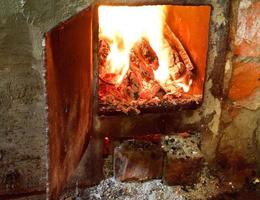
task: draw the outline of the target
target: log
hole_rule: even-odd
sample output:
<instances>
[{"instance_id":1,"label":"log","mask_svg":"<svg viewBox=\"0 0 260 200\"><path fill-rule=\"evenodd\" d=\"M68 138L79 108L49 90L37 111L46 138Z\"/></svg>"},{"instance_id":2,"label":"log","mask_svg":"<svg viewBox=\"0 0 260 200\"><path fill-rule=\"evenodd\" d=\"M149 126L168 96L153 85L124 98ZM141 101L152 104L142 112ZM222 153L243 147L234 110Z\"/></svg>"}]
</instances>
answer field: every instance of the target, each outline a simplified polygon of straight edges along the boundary
<instances>
[{"instance_id":1,"label":"log","mask_svg":"<svg viewBox=\"0 0 260 200\"><path fill-rule=\"evenodd\" d=\"M149 43L146 39L142 39L139 45L138 52L138 53L145 61L145 63L149 65L153 70L157 70L159 66L159 63L158 58L155 52L152 48Z\"/></svg>"},{"instance_id":2,"label":"log","mask_svg":"<svg viewBox=\"0 0 260 200\"><path fill-rule=\"evenodd\" d=\"M161 88L160 84L155 81L153 81L150 83L150 87L148 88L143 88L143 89L140 93L140 99L150 100L151 99L155 97Z\"/></svg>"},{"instance_id":3,"label":"log","mask_svg":"<svg viewBox=\"0 0 260 200\"><path fill-rule=\"evenodd\" d=\"M164 36L166 40L171 48L171 52L170 52L172 59L169 66L170 76L166 83L162 85L157 81L155 80L154 71L158 69L159 65L159 61L157 55L150 45L148 40L142 39L134 45L129 54L129 68L122 81L119 85L115 82L117 75L110 72L108 67L107 58L110 52L110 43L107 39L100 40L98 53L99 59L99 93L100 105L102 105L101 111L109 109L119 110L126 113L134 111L138 113L140 108L146 109L148 107L155 107L159 106L168 108L176 104L187 105L191 102L196 102L193 97L185 98L181 95L185 95L182 88L178 83L183 83L188 86L192 76L192 71L194 67L188 54L178 38L176 36L166 23L164 30Z\"/></svg>"},{"instance_id":4,"label":"log","mask_svg":"<svg viewBox=\"0 0 260 200\"><path fill-rule=\"evenodd\" d=\"M178 79L183 75L186 70L186 69L185 65L181 62L179 62L173 66L170 67L169 70L170 75L173 80L177 80Z\"/></svg>"},{"instance_id":5,"label":"log","mask_svg":"<svg viewBox=\"0 0 260 200\"><path fill-rule=\"evenodd\" d=\"M105 71L107 56L108 56L110 52L110 48L108 43L104 40L100 40L99 43L98 55L99 61L98 60L99 64L98 62L99 66L99 71L100 69L102 73L104 69Z\"/></svg>"},{"instance_id":6,"label":"log","mask_svg":"<svg viewBox=\"0 0 260 200\"><path fill-rule=\"evenodd\" d=\"M117 76L117 74L113 73L102 73L104 74L99 74L99 79L103 82L110 85L115 85L115 81Z\"/></svg>"},{"instance_id":7,"label":"log","mask_svg":"<svg viewBox=\"0 0 260 200\"><path fill-rule=\"evenodd\" d=\"M144 59L141 53L141 49L140 51L141 46L140 43L135 44L130 55L131 56L130 61L134 61L134 67L135 65L139 69L142 76L146 81L153 80L154 80L154 74L152 66L148 63L146 59ZM132 65L130 62L130 66Z\"/></svg>"},{"instance_id":8,"label":"log","mask_svg":"<svg viewBox=\"0 0 260 200\"><path fill-rule=\"evenodd\" d=\"M130 69L129 69L121 84L120 85L120 89L121 91L124 95L128 101L135 100L136 100L139 98L139 94L143 87L142 80L138 71L133 71Z\"/></svg>"},{"instance_id":9,"label":"log","mask_svg":"<svg viewBox=\"0 0 260 200\"><path fill-rule=\"evenodd\" d=\"M189 71L193 70L193 65L190 59L188 54L180 41L176 36L171 30L169 26L166 24L165 23L164 32L164 36L169 43L172 48L177 50L177 51L180 56L186 67Z\"/></svg>"}]
</instances>

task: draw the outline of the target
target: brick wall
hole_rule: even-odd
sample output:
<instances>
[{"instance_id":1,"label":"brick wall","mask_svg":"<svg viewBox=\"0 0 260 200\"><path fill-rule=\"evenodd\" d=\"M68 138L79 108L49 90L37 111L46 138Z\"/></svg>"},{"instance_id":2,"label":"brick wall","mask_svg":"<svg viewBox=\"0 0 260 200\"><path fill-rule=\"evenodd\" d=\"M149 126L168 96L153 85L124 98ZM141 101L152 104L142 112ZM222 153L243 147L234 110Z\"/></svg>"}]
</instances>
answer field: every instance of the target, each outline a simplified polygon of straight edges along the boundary
<instances>
[{"instance_id":1,"label":"brick wall","mask_svg":"<svg viewBox=\"0 0 260 200\"><path fill-rule=\"evenodd\" d=\"M255 174L254 170L249 170L249 168L259 170L260 152L260 56L260 21L260 2L252 0L233 1L231 13L232 18L230 26L230 54L227 60L226 69L226 79L231 77L228 86L227 84L226 96L222 106L221 129L221 136L218 151L221 163L229 174L231 179L236 180L240 185L246 179L244 178ZM239 180L235 177L231 177L236 173L241 174Z\"/></svg>"}]
</instances>

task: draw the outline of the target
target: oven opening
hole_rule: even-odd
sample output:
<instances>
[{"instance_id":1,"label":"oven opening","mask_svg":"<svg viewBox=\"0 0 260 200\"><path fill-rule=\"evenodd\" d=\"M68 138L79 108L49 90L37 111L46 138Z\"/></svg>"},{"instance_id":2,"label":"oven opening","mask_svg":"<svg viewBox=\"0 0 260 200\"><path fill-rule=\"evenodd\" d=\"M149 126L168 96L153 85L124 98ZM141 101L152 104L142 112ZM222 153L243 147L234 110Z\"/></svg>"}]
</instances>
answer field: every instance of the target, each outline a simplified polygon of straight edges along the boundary
<instances>
[{"instance_id":1,"label":"oven opening","mask_svg":"<svg viewBox=\"0 0 260 200\"><path fill-rule=\"evenodd\" d=\"M99 113L105 114L118 112L129 113L155 112L164 110L169 111L178 108L191 108L201 103L203 95L203 87L204 83L208 42L209 18L210 6L185 6L163 5L129 6L104 6L102 5L98 7L98 21L99 25L98 32L98 83Z\"/></svg>"}]
</instances>

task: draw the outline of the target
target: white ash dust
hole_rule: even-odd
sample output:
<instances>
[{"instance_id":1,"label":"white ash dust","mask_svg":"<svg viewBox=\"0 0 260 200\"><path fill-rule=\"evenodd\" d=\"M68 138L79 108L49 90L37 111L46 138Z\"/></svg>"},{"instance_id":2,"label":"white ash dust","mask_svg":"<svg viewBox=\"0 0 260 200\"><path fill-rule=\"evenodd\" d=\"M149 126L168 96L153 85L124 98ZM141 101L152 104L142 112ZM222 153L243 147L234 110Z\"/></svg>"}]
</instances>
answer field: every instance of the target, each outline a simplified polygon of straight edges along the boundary
<instances>
[{"instance_id":1,"label":"white ash dust","mask_svg":"<svg viewBox=\"0 0 260 200\"><path fill-rule=\"evenodd\" d=\"M141 182L122 183L117 181L113 178L103 180L98 186L86 189L82 195L82 200L139 200L164 200L168 199L175 200L185 200L186 198L180 194L179 195L180 188L179 186L173 187L164 185L161 180L154 180L146 182L140 183Z\"/></svg>"},{"instance_id":2,"label":"white ash dust","mask_svg":"<svg viewBox=\"0 0 260 200\"><path fill-rule=\"evenodd\" d=\"M203 170L198 183L192 186L168 186L163 183L162 180L153 180L145 182L132 182L124 183L116 181L114 178L110 178L103 181L98 185L94 187L88 188L84 190L80 193L80 200L203 200L210 199L220 193L227 191L229 189L218 187L221 185L218 179L212 176L209 172L206 166Z\"/></svg>"}]
</instances>

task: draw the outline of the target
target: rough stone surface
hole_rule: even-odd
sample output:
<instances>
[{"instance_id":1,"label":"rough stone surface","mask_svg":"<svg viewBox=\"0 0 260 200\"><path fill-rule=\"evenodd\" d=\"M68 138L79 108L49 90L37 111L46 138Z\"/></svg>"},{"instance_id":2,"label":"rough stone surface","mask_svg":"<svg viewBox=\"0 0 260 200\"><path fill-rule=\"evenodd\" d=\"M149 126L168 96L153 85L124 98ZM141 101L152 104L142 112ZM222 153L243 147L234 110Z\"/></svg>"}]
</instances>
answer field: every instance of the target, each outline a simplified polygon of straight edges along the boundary
<instances>
[{"instance_id":1,"label":"rough stone surface","mask_svg":"<svg viewBox=\"0 0 260 200\"><path fill-rule=\"evenodd\" d=\"M260 3L259 1L251 0L242 0L239 5L237 30L234 49L234 54L237 56L244 56L244 57L248 56L259 57L260 55L260 32L259 34L260 24L259 20L260 18Z\"/></svg>"},{"instance_id":2,"label":"rough stone surface","mask_svg":"<svg viewBox=\"0 0 260 200\"><path fill-rule=\"evenodd\" d=\"M162 176L163 158L163 153L160 145L156 145L150 142L142 141L131 140L126 141L119 146L115 148L114 153L114 175L117 180L124 181L134 180L141 181L157 178L159 178Z\"/></svg>"},{"instance_id":3,"label":"rough stone surface","mask_svg":"<svg viewBox=\"0 0 260 200\"><path fill-rule=\"evenodd\" d=\"M240 63L234 63L233 66L233 74L230 83L229 98L234 101L243 99L249 96L250 96L259 89L260 85L260 80L259 82L260 76L260 63L256 63L248 62L244 63L242 62Z\"/></svg>"},{"instance_id":4,"label":"rough stone surface","mask_svg":"<svg viewBox=\"0 0 260 200\"><path fill-rule=\"evenodd\" d=\"M219 140L217 154L217 162L224 173L223 179L229 179L233 184L240 187L247 182L248 178L255 175L258 170L259 173L260 165L259 155L260 149L259 143L260 139L260 104L259 97L260 87L259 80L260 76L259 71L260 67L259 62L260 37L259 32L259 1L249 0L242 0L232 2L231 24L230 22L231 29L230 38L231 38L230 49L233 56L229 64L230 71L232 71L226 98L222 105L222 111L219 135Z\"/></svg>"},{"instance_id":5,"label":"rough stone surface","mask_svg":"<svg viewBox=\"0 0 260 200\"><path fill-rule=\"evenodd\" d=\"M0 150L2 153L2 158L0 164L0 194L6 191L10 192L32 188L38 189L40 187L44 190L46 182L46 120L43 77L41 73L43 69L42 62L42 54L35 49L40 48L38 41L32 41L31 34L35 37L41 36L36 28L27 23L27 19L21 13L17 12L1 17L0 24L1 31L0 36L0 111ZM0 13L5 7L1 1ZM19 34L16 33L19 29Z\"/></svg>"},{"instance_id":6,"label":"rough stone surface","mask_svg":"<svg viewBox=\"0 0 260 200\"><path fill-rule=\"evenodd\" d=\"M256 111L251 111L247 109L242 108L232 117L225 123L226 127L223 131L223 134L219 144L218 152L217 161L220 166L220 168L225 175L221 175L224 179L228 180L238 187L242 187L247 181L251 177L255 176L257 170L259 170L259 138L260 134L259 123L259 116L260 114L259 109ZM225 115L226 111L222 114Z\"/></svg>"},{"instance_id":7,"label":"rough stone surface","mask_svg":"<svg viewBox=\"0 0 260 200\"><path fill-rule=\"evenodd\" d=\"M28 0L4 0L0 2L0 106L0 190L0 200L2 195L8 194L13 195L20 192L24 193L36 191L45 191L47 180L47 118L45 94L44 77L45 70L44 63L43 43L44 33L56 25L63 20L71 16L89 5L90 0L44 0L40 1Z\"/></svg>"}]
</instances>

